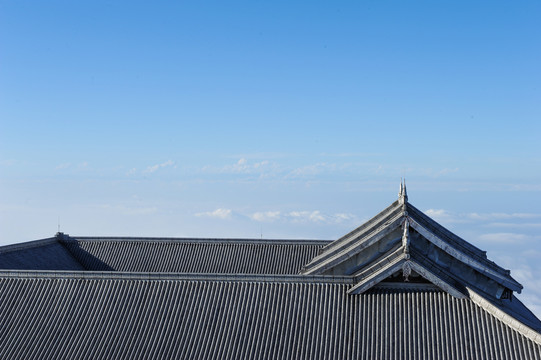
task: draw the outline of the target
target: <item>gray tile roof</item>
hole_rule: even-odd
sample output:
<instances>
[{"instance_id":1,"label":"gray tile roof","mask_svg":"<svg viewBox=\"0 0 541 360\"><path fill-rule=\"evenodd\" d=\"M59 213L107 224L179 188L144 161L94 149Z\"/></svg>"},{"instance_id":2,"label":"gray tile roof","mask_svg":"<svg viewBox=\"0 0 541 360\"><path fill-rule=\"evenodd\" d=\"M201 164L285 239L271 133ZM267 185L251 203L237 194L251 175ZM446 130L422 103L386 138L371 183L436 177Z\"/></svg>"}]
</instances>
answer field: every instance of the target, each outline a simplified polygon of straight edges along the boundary
<instances>
[{"instance_id":1,"label":"gray tile roof","mask_svg":"<svg viewBox=\"0 0 541 360\"><path fill-rule=\"evenodd\" d=\"M397 201L363 225L336 241L276 240L71 237L60 233L54 238L0 247L0 359L88 358L97 359L145 359L149 358L226 359L262 358L305 359L541 359L541 322L512 293L523 288L507 271L486 258L486 253L450 232L408 203L404 183Z\"/></svg>"},{"instance_id":2,"label":"gray tile roof","mask_svg":"<svg viewBox=\"0 0 541 360\"><path fill-rule=\"evenodd\" d=\"M254 274L297 274L301 268L305 264L317 254L320 248L329 242L323 241L295 240L191 239L97 238L71 237L61 242L86 269L93 270L139 272L160 272Z\"/></svg>"},{"instance_id":3,"label":"gray tile roof","mask_svg":"<svg viewBox=\"0 0 541 360\"><path fill-rule=\"evenodd\" d=\"M304 265L317 254L322 247L330 241L305 240L212 239L176 238L109 238L87 237L71 237L61 234L59 237L0 247L0 269L25 270L80 270L103 271L145 272L219 273L226 274L297 274Z\"/></svg>"},{"instance_id":4,"label":"gray tile roof","mask_svg":"<svg viewBox=\"0 0 541 360\"><path fill-rule=\"evenodd\" d=\"M514 291L520 292L523 286L512 278L509 271L500 267L488 259L485 252L468 243L431 219L408 202L406 198L395 202L361 226L337 240L326 245L319 254L303 267L302 274L346 274L358 278L357 292L363 292L402 269L407 268L415 268L417 273L422 273L425 278L457 296L467 296L466 288L471 288L495 299L507 297Z\"/></svg>"},{"instance_id":5,"label":"gray tile roof","mask_svg":"<svg viewBox=\"0 0 541 360\"><path fill-rule=\"evenodd\" d=\"M347 289L350 285L345 277L278 276L239 276L151 274L94 273L36 272L0 272L0 359L84 358L111 359L183 358L188 359L349 359L541 359L541 345L520 334L468 299L458 299L431 286L395 288L376 287L361 295L347 295Z\"/></svg>"}]
</instances>

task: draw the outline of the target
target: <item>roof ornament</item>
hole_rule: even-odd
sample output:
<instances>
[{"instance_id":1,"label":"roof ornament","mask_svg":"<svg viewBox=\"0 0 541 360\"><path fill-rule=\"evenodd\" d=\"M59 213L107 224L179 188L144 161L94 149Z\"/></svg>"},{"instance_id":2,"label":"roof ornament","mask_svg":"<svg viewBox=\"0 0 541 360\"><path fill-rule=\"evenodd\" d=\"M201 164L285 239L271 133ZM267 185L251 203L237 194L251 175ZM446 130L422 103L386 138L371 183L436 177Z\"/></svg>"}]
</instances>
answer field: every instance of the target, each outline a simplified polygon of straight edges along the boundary
<instances>
[{"instance_id":1,"label":"roof ornament","mask_svg":"<svg viewBox=\"0 0 541 360\"><path fill-rule=\"evenodd\" d=\"M409 222L407 216L406 218L403 225L404 229L403 232L402 241L403 253L405 254L405 258L408 259L410 258L409 250L410 245L409 226Z\"/></svg>"},{"instance_id":2,"label":"roof ornament","mask_svg":"<svg viewBox=\"0 0 541 360\"><path fill-rule=\"evenodd\" d=\"M407 261L403 264L402 268L403 276L405 282L409 282L409 277L411 274L412 270L411 265L409 261Z\"/></svg>"},{"instance_id":3,"label":"roof ornament","mask_svg":"<svg viewBox=\"0 0 541 360\"><path fill-rule=\"evenodd\" d=\"M400 189L399 187L399 192L398 197L399 195L399 200L400 204L404 204L407 203L408 199L405 179L402 179L401 177Z\"/></svg>"}]
</instances>

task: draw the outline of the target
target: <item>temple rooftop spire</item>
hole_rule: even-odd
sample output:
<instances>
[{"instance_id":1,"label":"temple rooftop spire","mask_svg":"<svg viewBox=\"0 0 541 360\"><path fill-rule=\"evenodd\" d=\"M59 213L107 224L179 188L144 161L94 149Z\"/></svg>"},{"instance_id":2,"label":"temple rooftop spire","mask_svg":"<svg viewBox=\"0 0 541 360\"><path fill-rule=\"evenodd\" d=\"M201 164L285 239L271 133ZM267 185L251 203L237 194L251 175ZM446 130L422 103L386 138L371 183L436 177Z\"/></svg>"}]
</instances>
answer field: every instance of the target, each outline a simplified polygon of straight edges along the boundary
<instances>
[{"instance_id":1,"label":"temple rooftop spire","mask_svg":"<svg viewBox=\"0 0 541 360\"><path fill-rule=\"evenodd\" d=\"M408 199L406 187L405 177L404 179L401 178L398 197L400 203L402 204L407 203Z\"/></svg>"}]
</instances>

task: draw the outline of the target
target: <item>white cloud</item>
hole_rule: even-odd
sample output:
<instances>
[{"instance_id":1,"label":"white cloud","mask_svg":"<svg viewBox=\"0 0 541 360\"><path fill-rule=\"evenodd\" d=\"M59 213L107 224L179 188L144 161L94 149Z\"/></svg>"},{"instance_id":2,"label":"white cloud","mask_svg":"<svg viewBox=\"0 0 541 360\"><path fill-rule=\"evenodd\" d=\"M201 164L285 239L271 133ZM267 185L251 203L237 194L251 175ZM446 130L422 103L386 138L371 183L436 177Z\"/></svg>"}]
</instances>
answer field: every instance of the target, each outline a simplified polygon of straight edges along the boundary
<instances>
[{"instance_id":1,"label":"white cloud","mask_svg":"<svg viewBox=\"0 0 541 360\"><path fill-rule=\"evenodd\" d=\"M258 174L262 175L265 173L274 173L278 171L276 164L271 163L267 160L251 163L244 157L239 159L236 163L226 165L221 167L209 166L204 166L201 170L206 173L221 174Z\"/></svg>"},{"instance_id":2,"label":"white cloud","mask_svg":"<svg viewBox=\"0 0 541 360\"><path fill-rule=\"evenodd\" d=\"M346 213L325 214L318 210L306 211L293 211L285 212L273 210L269 211L259 211L249 214L242 214L253 221L262 222L301 223L335 224L352 221L356 221L357 219L354 215ZM210 217L214 218L227 219L231 218L234 214L232 210L224 208L219 208L213 211L203 212L193 214L198 217Z\"/></svg>"},{"instance_id":3,"label":"white cloud","mask_svg":"<svg viewBox=\"0 0 541 360\"><path fill-rule=\"evenodd\" d=\"M166 167L173 166L175 163L171 160L169 160L163 163L151 166L147 167L147 169L143 172L148 173L153 173L157 171L158 169Z\"/></svg>"},{"instance_id":4,"label":"white cloud","mask_svg":"<svg viewBox=\"0 0 541 360\"><path fill-rule=\"evenodd\" d=\"M289 175L291 177L297 177L317 175L322 173L326 171L334 171L336 168L336 164L320 163L315 163L317 164L309 165L305 166L294 169Z\"/></svg>"},{"instance_id":5,"label":"white cloud","mask_svg":"<svg viewBox=\"0 0 541 360\"><path fill-rule=\"evenodd\" d=\"M315 211L293 211L288 213L287 216L293 222L321 222L325 221L325 217L320 213L321 212L317 210Z\"/></svg>"},{"instance_id":6,"label":"white cloud","mask_svg":"<svg viewBox=\"0 0 541 360\"><path fill-rule=\"evenodd\" d=\"M250 164L246 158L242 158L237 161L237 163L232 165L227 165L222 168L222 172L243 173L249 173L258 172L262 171L265 166L269 164L269 161L266 160Z\"/></svg>"},{"instance_id":7,"label":"white cloud","mask_svg":"<svg viewBox=\"0 0 541 360\"><path fill-rule=\"evenodd\" d=\"M541 184L537 183L532 183L534 184L505 184L505 190L516 191L528 191L526 192L533 191L541 191Z\"/></svg>"},{"instance_id":8,"label":"white cloud","mask_svg":"<svg viewBox=\"0 0 541 360\"><path fill-rule=\"evenodd\" d=\"M539 227L541 224L537 223L522 224L518 223L510 223L505 220L513 220L517 221L524 220L541 219L541 214L529 213L456 213L450 212L444 209L427 209L424 213L435 220L444 224L457 223L484 223L489 226L502 227L527 226L528 227ZM489 222L499 220L498 222L489 223Z\"/></svg>"},{"instance_id":9,"label":"white cloud","mask_svg":"<svg viewBox=\"0 0 541 360\"><path fill-rule=\"evenodd\" d=\"M245 158L241 158L234 164L230 165L226 165L221 168L217 169L215 169L211 167L205 167L205 170L211 170L211 172L226 173L246 173L250 171L251 169L251 165L249 165L247 159Z\"/></svg>"},{"instance_id":10,"label":"white cloud","mask_svg":"<svg viewBox=\"0 0 541 360\"><path fill-rule=\"evenodd\" d=\"M207 217L223 219L227 219L231 218L232 214L232 210L228 209L219 208L213 211L197 213L196 212L195 216L200 217Z\"/></svg>"},{"instance_id":11,"label":"white cloud","mask_svg":"<svg viewBox=\"0 0 541 360\"><path fill-rule=\"evenodd\" d=\"M268 211L264 212L257 212L251 215L250 218L257 221L267 222L274 221L280 219L281 215L280 211Z\"/></svg>"},{"instance_id":12,"label":"white cloud","mask_svg":"<svg viewBox=\"0 0 541 360\"><path fill-rule=\"evenodd\" d=\"M457 223L465 222L466 221L463 216L459 214L455 214L443 209L429 209L423 212L425 213L425 214L436 221L436 222L440 222L444 224Z\"/></svg>"},{"instance_id":13,"label":"white cloud","mask_svg":"<svg viewBox=\"0 0 541 360\"><path fill-rule=\"evenodd\" d=\"M488 221L497 220L518 219L532 219L541 218L541 214L527 213L479 213L471 213L466 216L473 220L479 220Z\"/></svg>"},{"instance_id":14,"label":"white cloud","mask_svg":"<svg viewBox=\"0 0 541 360\"><path fill-rule=\"evenodd\" d=\"M129 215L127 216L136 215L147 215L156 213L159 210L155 207L139 207L135 206L115 205L106 204L100 206L102 209L122 215Z\"/></svg>"},{"instance_id":15,"label":"white cloud","mask_svg":"<svg viewBox=\"0 0 541 360\"><path fill-rule=\"evenodd\" d=\"M88 168L88 162L84 161L85 162L77 163L69 163L71 162L62 163L56 166L55 169L56 170L62 170L67 169L69 168L74 169L74 168L79 170Z\"/></svg>"},{"instance_id":16,"label":"white cloud","mask_svg":"<svg viewBox=\"0 0 541 360\"><path fill-rule=\"evenodd\" d=\"M496 222L494 223L490 223L486 225L489 227L497 227L516 228L537 228L541 227L541 223L510 223L500 222Z\"/></svg>"},{"instance_id":17,"label":"white cloud","mask_svg":"<svg viewBox=\"0 0 541 360\"><path fill-rule=\"evenodd\" d=\"M59 170L66 169L70 167L71 165L71 163L64 163L60 164L54 169Z\"/></svg>"},{"instance_id":18,"label":"white cloud","mask_svg":"<svg viewBox=\"0 0 541 360\"><path fill-rule=\"evenodd\" d=\"M254 164L253 166L256 170L257 169L264 166L269 164L269 161L265 160Z\"/></svg>"},{"instance_id":19,"label":"white cloud","mask_svg":"<svg viewBox=\"0 0 541 360\"><path fill-rule=\"evenodd\" d=\"M294 223L311 223L334 224L341 223L345 221L352 221L356 219L355 215L344 213L339 213L330 215L324 214L318 210L311 211L292 211L284 213L277 211L271 211L257 212L249 216L253 220L263 222L269 222L278 221Z\"/></svg>"},{"instance_id":20,"label":"white cloud","mask_svg":"<svg viewBox=\"0 0 541 360\"><path fill-rule=\"evenodd\" d=\"M330 215L321 213L321 212L317 210L310 212L301 212L301 217L305 217L308 221L322 223L333 224L340 223L344 221L350 221L355 219L355 215L343 213L331 214Z\"/></svg>"},{"instance_id":21,"label":"white cloud","mask_svg":"<svg viewBox=\"0 0 541 360\"><path fill-rule=\"evenodd\" d=\"M335 214L334 217L337 223L338 222L353 220L355 219L355 216L351 214L341 213L337 213L339 214Z\"/></svg>"},{"instance_id":22,"label":"white cloud","mask_svg":"<svg viewBox=\"0 0 541 360\"><path fill-rule=\"evenodd\" d=\"M526 241L530 239L530 237L524 234L512 233L491 233L487 234L479 235L479 240L485 242L497 243L502 244L512 244L521 243Z\"/></svg>"},{"instance_id":23,"label":"white cloud","mask_svg":"<svg viewBox=\"0 0 541 360\"><path fill-rule=\"evenodd\" d=\"M429 209L425 211L425 214L431 217L435 217L434 218L441 216L448 216L448 214L446 210L442 209Z\"/></svg>"},{"instance_id":24,"label":"white cloud","mask_svg":"<svg viewBox=\"0 0 541 360\"><path fill-rule=\"evenodd\" d=\"M320 211L312 211L312 212L308 214L308 219L313 222L322 222L326 221L326 217L322 215Z\"/></svg>"}]
</instances>

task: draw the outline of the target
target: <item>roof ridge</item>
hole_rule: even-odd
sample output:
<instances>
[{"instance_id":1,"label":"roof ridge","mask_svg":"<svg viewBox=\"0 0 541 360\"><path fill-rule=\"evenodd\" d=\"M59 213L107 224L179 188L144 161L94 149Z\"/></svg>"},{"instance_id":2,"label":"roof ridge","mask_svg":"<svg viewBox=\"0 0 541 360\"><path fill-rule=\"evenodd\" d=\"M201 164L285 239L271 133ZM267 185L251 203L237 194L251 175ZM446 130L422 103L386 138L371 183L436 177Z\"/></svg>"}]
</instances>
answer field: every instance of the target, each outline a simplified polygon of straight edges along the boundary
<instances>
[{"instance_id":1,"label":"roof ridge","mask_svg":"<svg viewBox=\"0 0 541 360\"><path fill-rule=\"evenodd\" d=\"M108 237L73 236L67 235L60 241L103 242L144 242L167 243L243 243L266 244L277 244L312 245L321 245L323 246L333 241L332 240L300 239L269 239L247 238L203 238L181 237L144 237L114 236Z\"/></svg>"},{"instance_id":2,"label":"roof ridge","mask_svg":"<svg viewBox=\"0 0 541 360\"><path fill-rule=\"evenodd\" d=\"M408 210L409 210L428 222L435 227L437 231L442 232L442 235L446 236L451 240L457 242L457 245L464 248L473 255L482 258L486 260L486 251L479 248L458 236L440 224L410 203L408 203Z\"/></svg>"},{"instance_id":3,"label":"roof ridge","mask_svg":"<svg viewBox=\"0 0 541 360\"><path fill-rule=\"evenodd\" d=\"M327 249L333 246L336 246L346 241L352 237L357 237L364 231L372 227L380 222L391 214L397 211L401 212L401 207L396 205L400 205L398 200L397 200L367 221L348 233L344 235L338 239L328 244L325 249Z\"/></svg>"},{"instance_id":4,"label":"roof ridge","mask_svg":"<svg viewBox=\"0 0 541 360\"><path fill-rule=\"evenodd\" d=\"M482 263L498 273L502 276L509 278L516 282L510 275L510 271L500 266L486 256L486 251L482 250L474 245L463 239L432 219L421 211L410 204L408 204L409 207L415 215L419 216L422 220L427 222L429 226L433 227L435 229L426 229L429 231L435 233L438 237L442 236L446 238L441 240L450 240L456 245L456 249L462 252L466 255ZM424 227L422 223L420 225Z\"/></svg>"},{"instance_id":5,"label":"roof ridge","mask_svg":"<svg viewBox=\"0 0 541 360\"><path fill-rule=\"evenodd\" d=\"M302 270L303 273L318 272L324 271L333 266L341 262L346 260L370 247L400 226L404 218L403 214L400 212L389 218L382 218L387 220L385 223L378 226L373 226L369 228L372 231L367 231L358 237L352 238L350 242L344 242L334 247L327 247L317 256L312 259ZM365 239L360 243L359 239Z\"/></svg>"},{"instance_id":6,"label":"roof ridge","mask_svg":"<svg viewBox=\"0 0 541 360\"><path fill-rule=\"evenodd\" d=\"M105 271L76 271L54 270L0 270L0 278L30 278L53 279L92 279L123 280L147 280L156 281L160 280L167 281L176 280L199 281L229 281L264 282L311 283L315 282L326 283L330 283L353 284L353 279L349 276L323 275L273 274L233 274L211 273L160 273Z\"/></svg>"}]
</instances>

